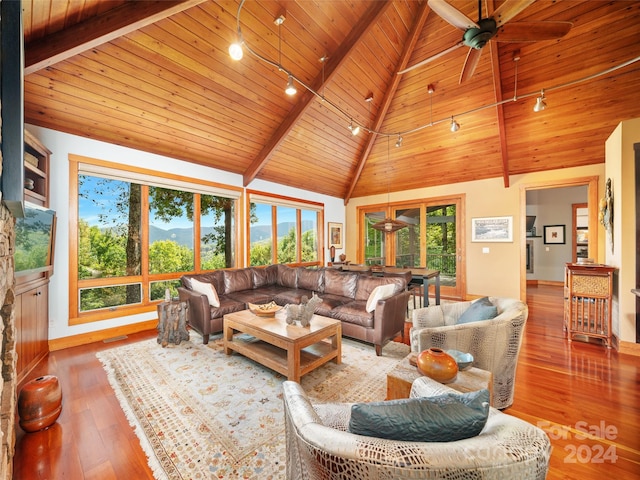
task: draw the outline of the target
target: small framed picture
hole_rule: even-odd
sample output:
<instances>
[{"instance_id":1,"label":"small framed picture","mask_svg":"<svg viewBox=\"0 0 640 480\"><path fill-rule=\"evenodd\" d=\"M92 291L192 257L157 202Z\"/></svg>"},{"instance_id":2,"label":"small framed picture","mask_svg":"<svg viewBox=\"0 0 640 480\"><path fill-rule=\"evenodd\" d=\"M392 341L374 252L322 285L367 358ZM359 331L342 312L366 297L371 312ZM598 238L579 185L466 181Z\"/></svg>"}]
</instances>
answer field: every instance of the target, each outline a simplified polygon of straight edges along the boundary
<instances>
[{"instance_id":1,"label":"small framed picture","mask_svg":"<svg viewBox=\"0 0 640 480\"><path fill-rule=\"evenodd\" d=\"M544 228L544 237L543 235L544 244L566 244L565 235L565 225L545 225Z\"/></svg>"},{"instance_id":2,"label":"small framed picture","mask_svg":"<svg viewBox=\"0 0 640 480\"><path fill-rule=\"evenodd\" d=\"M343 227L342 223L328 222L328 239L329 247L334 247L337 249L343 248Z\"/></svg>"},{"instance_id":3,"label":"small framed picture","mask_svg":"<svg viewBox=\"0 0 640 480\"><path fill-rule=\"evenodd\" d=\"M472 242L513 242L513 216L505 216L503 217L494 217L472 218Z\"/></svg>"}]
</instances>

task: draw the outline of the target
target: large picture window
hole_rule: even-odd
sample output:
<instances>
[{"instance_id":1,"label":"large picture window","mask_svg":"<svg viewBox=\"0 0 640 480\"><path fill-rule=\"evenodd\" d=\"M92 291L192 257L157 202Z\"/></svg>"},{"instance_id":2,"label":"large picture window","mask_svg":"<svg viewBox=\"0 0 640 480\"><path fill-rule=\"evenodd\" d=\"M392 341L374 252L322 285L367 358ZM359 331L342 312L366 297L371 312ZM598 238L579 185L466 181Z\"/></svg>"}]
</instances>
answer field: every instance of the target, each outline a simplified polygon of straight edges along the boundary
<instances>
[{"instance_id":1,"label":"large picture window","mask_svg":"<svg viewBox=\"0 0 640 480\"><path fill-rule=\"evenodd\" d=\"M77 221L72 223L71 278L78 297L70 303L70 324L81 323L149 310L155 306L155 302L164 299L166 288L175 297L183 274L236 266L238 243L238 202L242 191L194 179L174 178L155 172L138 170L132 171L117 169L114 165L70 155L70 165L77 183L71 187L76 192L74 209L77 213Z\"/></svg>"},{"instance_id":2,"label":"large picture window","mask_svg":"<svg viewBox=\"0 0 640 480\"><path fill-rule=\"evenodd\" d=\"M279 263L317 265L321 264L319 241L322 237L319 226L323 224L323 205L313 202L306 202L299 200L250 191L249 196L248 235L249 265L258 266Z\"/></svg>"}]
</instances>

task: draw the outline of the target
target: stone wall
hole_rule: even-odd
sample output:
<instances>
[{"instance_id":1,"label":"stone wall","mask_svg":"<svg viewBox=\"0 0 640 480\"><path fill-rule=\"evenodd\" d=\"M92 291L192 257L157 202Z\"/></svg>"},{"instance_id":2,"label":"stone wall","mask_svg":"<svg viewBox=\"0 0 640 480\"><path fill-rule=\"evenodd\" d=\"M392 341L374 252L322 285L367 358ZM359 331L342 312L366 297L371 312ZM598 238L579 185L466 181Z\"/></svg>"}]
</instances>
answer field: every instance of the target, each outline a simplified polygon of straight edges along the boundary
<instances>
[{"instance_id":1,"label":"stone wall","mask_svg":"<svg viewBox=\"0 0 640 480\"><path fill-rule=\"evenodd\" d=\"M0 417L0 480L10 480L13 475L13 460L15 444L16 380L16 367L17 363L16 348L14 296L14 266L13 259L15 234L13 217L4 205L0 205L0 332L2 336L0 355L1 362L0 391L1 412ZM0 151L0 177L2 173L2 159Z\"/></svg>"}]
</instances>

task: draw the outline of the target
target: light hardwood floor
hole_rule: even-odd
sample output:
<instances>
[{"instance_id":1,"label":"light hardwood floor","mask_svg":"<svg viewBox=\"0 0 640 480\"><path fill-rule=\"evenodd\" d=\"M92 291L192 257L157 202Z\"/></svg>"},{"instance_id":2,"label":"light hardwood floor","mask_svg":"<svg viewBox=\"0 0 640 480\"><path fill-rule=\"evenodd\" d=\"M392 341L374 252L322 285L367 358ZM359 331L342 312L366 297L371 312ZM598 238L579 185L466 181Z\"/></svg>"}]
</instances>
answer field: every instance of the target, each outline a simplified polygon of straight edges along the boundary
<instances>
[{"instance_id":1,"label":"light hardwood floor","mask_svg":"<svg viewBox=\"0 0 640 480\"><path fill-rule=\"evenodd\" d=\"M540 286L528 290L529 317L517 372L515 402L505 412L543 426L552 439L553 451L548 479L579 479L584 480L608 478L618 480L640 478L640 382L639 359L593 344L565 341L562 329L562 287ZM51 353L36 369L29 378L47 373L57 375L63 388L63 410L57 424L44 431L26 435L18 426L13 479L89 479L104 480L128 478L137 479L153 479L136 436L122 412L95 353L106 348L157 336L154 330L112 343L98 343ZM596 435L593 439L586 432Z\"/></svg>"}]
</instances>

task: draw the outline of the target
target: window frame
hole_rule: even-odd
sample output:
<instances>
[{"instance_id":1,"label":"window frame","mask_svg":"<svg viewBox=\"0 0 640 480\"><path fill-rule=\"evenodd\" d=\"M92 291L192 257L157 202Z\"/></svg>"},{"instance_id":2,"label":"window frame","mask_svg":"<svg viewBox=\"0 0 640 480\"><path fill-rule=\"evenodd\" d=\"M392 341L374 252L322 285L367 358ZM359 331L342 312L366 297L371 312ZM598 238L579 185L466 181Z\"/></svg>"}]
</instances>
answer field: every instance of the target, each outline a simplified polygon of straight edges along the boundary
<instances>
[{"instance_id":1,"label":"window frame","mask_svg":"<svg viewBox=\"0 0 640 480\"><path fill-rule=\"evenodd\" d=\"M242 246L244 242L242 235L244 195L244 189L199 179L161 172L77 155L69 154L69 318L68 325L76 325L154 311L160 300L149 300L150 284L153 282L175 280L186 274L201 273L200 242L194 241L194 270L187 272L162 273L150 275L148 271L149 235L149 221L148 188L151 184L158 187L189 191L194 193L194 239L198 238L195 232L199 231L200 219L200 194L223 196L235 199L234 228L235 267L239 267L239 259L243 258ZM90 279L78 279L78 247L79 197L78 178L81 173L142 184L143 195L141 216L142 220L141 244L143 270L140 275ZM142 283L142 303L132 305L125 305L84 312L80 312L80 289L87 288L116 286L125 283Z\"/></svg>"},{"instance_id":2,"label":"window frame","mask_svg":"<svg viewBox=\"0 0 640 480\"><path fill-rule=\"evenodd\" d=\"M272 244L271 255L272 253L271 264L277 263L277 249L278 245L277 230L277 207L287 207L296 209L296 261L287 264L297 266L319 266L324 265L324 204L319 202L304 200L253 190L246 190L246 224L246 265L250 265L251 259L251 239L249 234L251 227L251 216L250 211L252 203L258 203L271 205L272 219L271 227L272 231L271 240ZM316 238L318 257L316 261L306 262L302 262L302 210L311 210L317 212L317 238Z\"/></svg>"}]
</instances>

